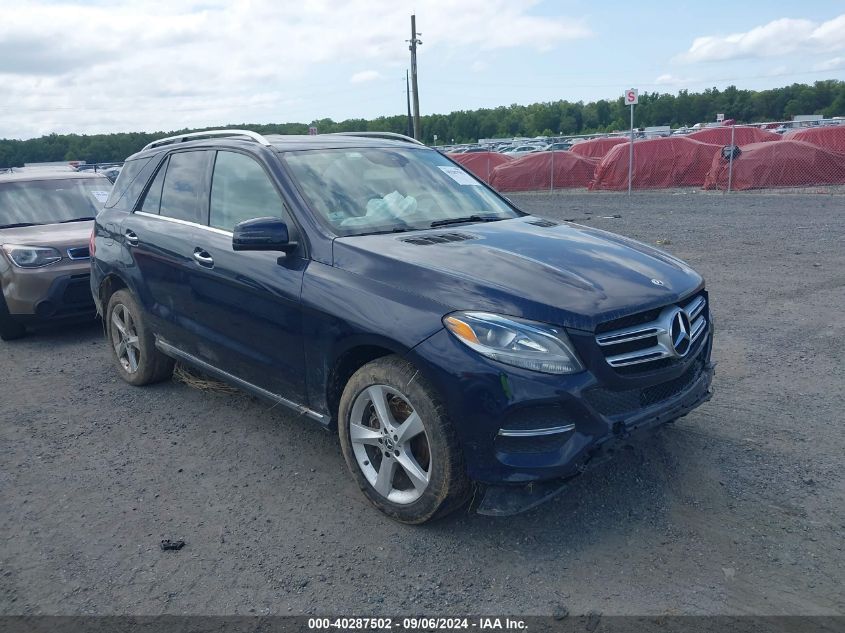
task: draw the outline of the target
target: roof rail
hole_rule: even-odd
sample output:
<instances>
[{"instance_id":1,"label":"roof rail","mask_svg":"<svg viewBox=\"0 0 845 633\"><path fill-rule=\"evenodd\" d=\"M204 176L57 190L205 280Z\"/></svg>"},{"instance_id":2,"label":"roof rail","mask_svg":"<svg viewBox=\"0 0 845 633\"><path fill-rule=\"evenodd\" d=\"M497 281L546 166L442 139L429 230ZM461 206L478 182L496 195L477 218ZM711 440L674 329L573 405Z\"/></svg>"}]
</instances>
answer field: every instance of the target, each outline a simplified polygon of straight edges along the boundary
<instances>
[{"instance_id":1,"label":"roof rail","mask_svg":"<svg viewBox=\"0 0 845 633\"><path fill-rule=\"evenodd\" d=\"M421 145L425 144L409 136L401 134L389 132L371 131L362 131L360 132L337 132L332 134L336 135L355 136L359 137L380 138L390 140L397 140Z\"/></svg>"},{"instance_id":2,"label":"roof rail","mask_svg":"<svg viewBox=\"0 0 845 633\"><path fill-rule=\"evenodd\" d=\"M159 139L146 145L141 151L164 145L180 142L184 142L205 137L224 137L228 136L239 137L246 137L265 146L269 146L272 144L263 136L255 132L247 130L231 129L226 130L212 130L183 134Z\"/></svg>"}]
</instances>

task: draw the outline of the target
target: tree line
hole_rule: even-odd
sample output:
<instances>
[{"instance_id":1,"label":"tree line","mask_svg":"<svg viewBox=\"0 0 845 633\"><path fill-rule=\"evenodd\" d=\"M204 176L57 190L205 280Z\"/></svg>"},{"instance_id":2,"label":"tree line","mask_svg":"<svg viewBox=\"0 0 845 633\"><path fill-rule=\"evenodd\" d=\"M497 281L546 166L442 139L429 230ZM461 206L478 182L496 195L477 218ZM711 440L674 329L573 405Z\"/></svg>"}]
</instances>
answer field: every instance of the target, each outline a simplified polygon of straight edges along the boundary
<instances>
[{"instance_id":1,"label":"tree line","mask_svg":"<svg viewBox=\"0 0 845 633\"><path fill-rule=\"evenodd\" d=\"M731 85L723 90L713 88L695 94L683 89L676 94L654 92L641 94L636 111L636 125L644 127L653 125L690 126L698 122L714 121L718 112L741 123L788 120L798 114L822 114L827 117L845 116L845 81L826 80L759 91L741 90ZM436 144L473 142L480 138L496 138L570 135L608 132L627 129L629 114L623 98L584 103L564 100L426 115L421 117L422 135L426 144ZM156 138L194 131L186 129L168 132L99 134L93 135L55 134L27 140L0 140L0 167L20 166L24 163L81 160L91 163L121 161ZM320 133L351 131L384 131L408 134L408 120L405 114L371 119L350 119L339 122L327 118L305 123L228 125L223 127L251 129L263 134L308 134L308 127L317 127Z\"/></svg>"}]
</instances>

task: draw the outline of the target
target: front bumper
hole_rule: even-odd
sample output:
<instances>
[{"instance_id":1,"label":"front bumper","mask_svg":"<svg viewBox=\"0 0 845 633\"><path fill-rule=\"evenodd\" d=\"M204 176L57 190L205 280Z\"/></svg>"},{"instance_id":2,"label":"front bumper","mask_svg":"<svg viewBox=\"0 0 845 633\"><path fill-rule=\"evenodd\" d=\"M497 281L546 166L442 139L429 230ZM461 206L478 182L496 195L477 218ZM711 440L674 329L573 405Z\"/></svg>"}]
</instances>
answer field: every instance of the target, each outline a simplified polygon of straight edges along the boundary
<instances>
[{"instance_id":1,"label":"front bumper","mask_svg":"<svg viewBox=\"0 0 845 633\"><path fill-rule=\"evenodd\" d=\"M94 305L90 290L90 265L85 261L53 268L19 269L7 268L2 274L2 290L11 317L20 322L33 323L64 319L81 318L95 315Z\"/></svg>"},{"instance_id":2,"label":"front bumper","mask_svg":"<svg viewBox=\"0 0 845 633\"><path fill-rule=\"evenodd\" d=\"M708 325L708 331L684 360L673 366L634 377L618 376L599 357L584 358L588 371L566 376L541 374L499 364L480 356L462 344L444 329L410 351L408 359L419 367L443 397L464 452L468 475L477 482L493 485L515 485L555 480L554 487L612 452L612 446L632 433L644 431L682 416L709 399L714 367L710 360L713 328ZM510 437L500 435L500 430L571 429L550 435ZM576 347L580 347L577 337L571 337Z\"/></svg>"}]
</instances>

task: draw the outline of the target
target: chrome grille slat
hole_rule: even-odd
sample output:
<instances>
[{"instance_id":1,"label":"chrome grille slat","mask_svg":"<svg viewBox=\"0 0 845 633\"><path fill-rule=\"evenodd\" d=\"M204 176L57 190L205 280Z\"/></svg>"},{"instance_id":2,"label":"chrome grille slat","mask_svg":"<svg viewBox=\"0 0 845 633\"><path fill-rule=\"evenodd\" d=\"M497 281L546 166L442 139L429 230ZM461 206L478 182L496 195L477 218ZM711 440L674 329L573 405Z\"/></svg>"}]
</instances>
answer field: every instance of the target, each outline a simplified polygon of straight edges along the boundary
<instances>
[{"instance_id":1,"label":"chrome grille slat","mask_svg":"<svg viewBox=\"0 0 845 633\"><path fill-rule=\"evenodd\" d=\"M692 326L692 330L690 335L691 343L694 343L705 330L706 328L706 321L703 316L693 322Z\"/></svg>"},{"instance_id":2,"label":"chrome grille slat","mask_svg":"<svg viewBox=\"0 0 845 633\"><path fill-rule=\"evenodd\" d=\"M689 315L690 321L694 321L705 307L706 303L705 299L700 296L685 306L684 305L684 309L687 313Z\"/></svg>"},{"instance_id":3,"label":"chrome grille slat","mask_svg":"<svg viewBox=\"0 0 845 633\"><path fill-rule=\"evenodd\" d=\"M596 337L597 343L601 346L613 345L655 336L662 332L661 328L650 327L635 327L604 334Z\"/></svg>"},{"instance_id":4,"label":"chrome grille slat","mask_svg":"<svg viewBox=\"0 0 845 633\"><path fill-rule=\"evenodd\" d=\"M607 362L613 367L620 367L648 362L671 356L671 352L660 346L655 346L638 351L606 357Z\"/></svg>"},{"instance_id":5,"label":"chrome grille slat","mask_svg":"<svg viewBox=\"0 0 845 633\"><path fill-rule=\"evenodd\" d=\"M617 368L649 363L660 360L685 357L707 329L707 318L705 312L707 301L702 294L683 304L671 304L660 310L659 315L651 322L601 333L595 336L595 341L605 355L606 362L612 367Z\"/></svg>"}]
</instances>

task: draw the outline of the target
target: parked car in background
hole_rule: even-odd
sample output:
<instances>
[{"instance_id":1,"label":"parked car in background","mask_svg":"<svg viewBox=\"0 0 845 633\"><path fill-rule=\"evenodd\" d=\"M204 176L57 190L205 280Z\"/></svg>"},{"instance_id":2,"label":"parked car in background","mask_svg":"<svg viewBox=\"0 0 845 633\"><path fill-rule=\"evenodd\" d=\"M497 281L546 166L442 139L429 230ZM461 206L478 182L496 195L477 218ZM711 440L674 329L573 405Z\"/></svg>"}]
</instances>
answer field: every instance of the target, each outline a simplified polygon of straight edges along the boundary
<instances>
[{"instance_id":1,"label":"parked car in background","mask_svg":"<svg viewBox=\"0 0 845 633\"><path fill-rule=\"evenodd\" d=\"M568 150L572 147L572 143L568 142L556 142L548 145L542 148L541 147L541 151L564 151Z\"/></svg>"},{"instance_id":2,"label":"parked car in background","mask_svg":"<svg viewBox=\"0 0 845 633\"><path fill-rule=\"evenodd\" d=\"M457 509L470 497L475 483L483 483L481 506L502 514L532 506L630 434L677 419L708 399L712 374L710 313L703 278L678 259L652 247L599 230L527 215L440 153L402 136L374 133L265 137L250 131L222 130L161 139L129 158L104 209L98 215L93 236L91 290L106 326L107 341L119 377L136 386L169 378L176 360L336 429L350 474L371 503L392 518L418 524Z\"/></svg>"},{"instance_id":3,"label":"parked car in background","mask_svg":"<svg viewBox=\"0 0 845 633\"><path fill-rule=\"evenodd\" d=\"M95 311L89 288L89 242L94 218L111 191L112 184L104 175L61 169L24 169L0 173L0 323L0 338L8 341L25 335L27 325L62 319L93 318Z\"/></svg>"},{"instance_id":4,"label":"parked car in background","mask_svg":"<svg viewBox=\"0 0 845 633\"><path fill-rule=\"evenodd\" d=\"M512 157L520 157L528 154L533 153L540 151L539 147L535 145L519 145L513 147L502 150L501 153L505 154Z\"/></svg>"}]
</instances>

